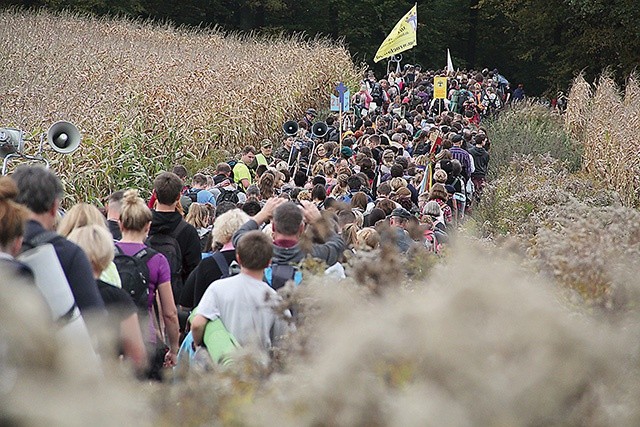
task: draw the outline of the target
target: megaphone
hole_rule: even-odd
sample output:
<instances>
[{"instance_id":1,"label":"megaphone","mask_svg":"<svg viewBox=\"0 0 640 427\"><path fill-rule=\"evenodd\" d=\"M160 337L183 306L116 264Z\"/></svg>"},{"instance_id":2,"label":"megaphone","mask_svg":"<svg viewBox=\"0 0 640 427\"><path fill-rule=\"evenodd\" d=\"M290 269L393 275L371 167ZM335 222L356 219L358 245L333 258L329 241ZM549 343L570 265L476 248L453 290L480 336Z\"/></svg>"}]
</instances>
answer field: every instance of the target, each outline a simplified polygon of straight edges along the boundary
<instances>
[{"instance_id":1,"label":"megaphone","mask_svg":"<svg viewBox=\"0 0 640 427\"><path fill-rule=\"evenodd\" d=\"M293 121L288 121L283 124L283 129L285 134L289 136L293 136L297 135L298 130L298 126L297 122Z\"/></svg>"},{"instance_id":2,"label":"megaphone","mask_svg":"<svg viewBox=\"0 0 640 427\"><path fill-rule=\"evenodd\" d=\"M392 57L392 61L397 62L401 62L403 58L402 54L397 54Z\"/></svg>"},{"instance_id":3,"label":"megaphone","mask_svg":"<svg viewBox=\"0 0 640 427\"><path fill-rule=\"evenodd\" d=\"M81 140L81 136L76 126L69 122L65 121L59 121L51 125L46 134L47 143L56 151L63 154L68 154L73 152L79 147Z\"/></svg>"},{"instance_id":4,"label":"megaphone","mask_svg":"<svg viewBox=\"0 0 640 427\"><path fill-rule=\"evenodd\" d=\"M328 127L325 122L316 122L312 127L311 131L313 136L317 138L321 138L325 136L326 135L328 131Z\"/></svg>"},{"instance_id":5,"label":"megaphone","mask_svg":"<svg viewBox=\"0 0 640 427\"><path fill-rule=\"evenodd\" d=\"M15 153L15 152L22 153L24 146L24 133L22 130L11 128L0 128L0 157L4 157L8 154Z\"/></svg>"}]
</instances>

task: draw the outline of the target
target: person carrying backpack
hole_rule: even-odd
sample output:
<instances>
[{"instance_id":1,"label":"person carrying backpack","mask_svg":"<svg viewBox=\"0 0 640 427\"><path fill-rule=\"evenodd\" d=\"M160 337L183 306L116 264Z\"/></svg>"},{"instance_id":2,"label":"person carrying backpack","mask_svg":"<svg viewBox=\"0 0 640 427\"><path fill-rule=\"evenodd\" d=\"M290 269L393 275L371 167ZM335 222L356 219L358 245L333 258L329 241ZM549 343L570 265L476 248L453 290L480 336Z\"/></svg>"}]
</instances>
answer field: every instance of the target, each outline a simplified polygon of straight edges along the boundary
<instances>
[{"instance_id":1,"label":"person carrying backpack","mask_svg":"<svg viewBox=\"0 0 640 427\"><path fill-rule=\"evenodd\" d=\"M231 267L235 262L236 256L234 247L231 240L233 235L245 222L249 220L249 216L240 209L235 208L222 214L215 219L215 226L212 232L214 252L212 256L204 259L200 263L189 276L186 281L179 302L182 307L194 308L198 305L205 292L211 283L219 279L229 277L238 272Z\"/></svg>"},{"instance_id":2,"label":"person carrying backpack","mask_svg":"<svg viewBox=\"0 0 640 427\"><path fill-rule=\"evenodd\" d=\"M169 172L162 172L154 181L154 187L157 197L156 209L152 211L152 219L148 237L146 244L164 255L169 263L171 271L171 278L174 300L178 300L184 282L188 276L195 268L201 260L200 249L200 241L197 230L185 221L182 216L176 209L182 186L182 182L178 176Z\"/></svg>"},{"instance_id":3,"label":"person carrying backpack","mask_svg":"<svg viewBox=\"0 0 640 427\"><path fill-rule=\"evenodd\" d=\"M243 234L236 246L236 255L241 267L239 274L216 281L209 286L198 306L198 310L191 322L191 330L195 345L203 344L205 329L208 323L219 319L227 330L238 342L240 346L245 347L254 344L267 353L277 343L278 339L293 329L285 319L291 317L289 310L285 310L282 317L276 310L282 298L262 280L264 270L271 262L273 247L269 237L256 229ZM217 349L208 349L210 353Z\"/></svg>"},{"instance_id":4,"label":"person carrying backpack","mask_svg":"<svg viewBox=\"0 0 640 427\"><path fill-rule=\"evenodd\" d=\"M159 374L163 365L169 367L175 366L179 343L179 328L177 310L172 290L170 265L164 255L148 247L144 242L152 222L152 213L138 195L137 190L128 190L124 194L120 219L121 223L122 239L116 243L116 255L114 261L121 277L123 291L127 291L138 308L142 323L141 327L145 341L149 348L151 377L160 380ZM156 302L157 296L160 303L158 308ZM158 192L160 198L163 192Z\"/></svg>"},{"instance_id":5,"label":"person carrying backpack","mask_svg":"<svg viewBox=\"0 0 640 427\"><path fill-rule=\"evenodd\" d=\"M258 230L263 223L272 219L273 241L274 246L272 264L265 272L265 277L270 285L275 289L281 287L289 280L294 280L298 283L301 277L295 267L308 255L326 263L328 267L338 262L346 248L346 244L340 235L330 229L324 243L314 243L308 251L304 249L299 245L299 240L306 224L311 224L321 218L321 214L315 204L309 201L301 201L299 205L281 198L270 198L259 213L244 224L233 236L233 242L236 247L243 235L253 230ZM268 276L272 276L269 282Z\"/></svg>"}]
</instances>

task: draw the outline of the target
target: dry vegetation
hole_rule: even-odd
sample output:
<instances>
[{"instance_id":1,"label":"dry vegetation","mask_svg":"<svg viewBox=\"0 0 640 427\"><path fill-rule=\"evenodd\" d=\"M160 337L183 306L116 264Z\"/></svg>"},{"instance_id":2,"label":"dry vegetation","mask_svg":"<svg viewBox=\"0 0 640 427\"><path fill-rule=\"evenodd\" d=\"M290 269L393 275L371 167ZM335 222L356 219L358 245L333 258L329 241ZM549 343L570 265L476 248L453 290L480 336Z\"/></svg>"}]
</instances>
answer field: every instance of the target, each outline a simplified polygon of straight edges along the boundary
<instances>
[{"instance_id":1,"label":"dry vegetation","mask_svg":"<svg viewBox=\"0 0 640 427\"><path fill-rule=\"evenodd\" d=\"M75 200L98 200L112 190L129 186L148 190L150 177L178 161L198 168L213 164L219 159L218 149L234 150L248 143L257 143L264 137L278 138L283 121L296 117L308 106L328 106L329 93L339 80L353 85L360 74L351 61L348 51L341 43L323 39L306 40L299 36L261 37L250 35L226 35L216 30L190 30L149 23L52 14L5 11L0 14L0 93L4 94L0 108L0 126L19 127L35 135L45 130L56 120L67 120L77 125L84 136L82 148L71 156L55 156L54 167L63 175L67 190ZM27 152L36 150L38 143L27 143Z\"/></svg>"},{"instance_id":2,"label":"dry vegetation","mask_svg":"<svg viewBox=\"0 0 640 427\"><path fill-rule=\"evenodd\" d=\"M638 153L640 146L637 135L637 130L640 125L640 84L636 76L629 77L623 95L612 78L605 73L592 88L581 75L576 78L569 96L566 118L566 126L574 138L578 140L584 149L583 169L592 177L605 183L607 188L619 192L625 205L636 207L640 206L640 162L638 162Z\"/></svg>"},{"instance_id":3,"label":"dry vegetation","mask_svg":"<svg viewBox=\"0 0 640 427\"><path fill-rule=\"evenodd\" d=\"M409 425L640 426L638 365L640 278L640 216L626 186L612 184L625 171L628 183L635 183L635 165L622 163L632 152L630 123L637 119L637 83L631 80L623 102L610 82L603 79L592 97L590 86L578 79L571 94L567 122L571 137L585 145L585 173L572 174L568 168L580 153L569 153L573 142L558 125L558 119L533 104L505 115L492 126L494 147L509 139L512 126L523 125L511 142L514 153L524 141L529 155L516 157L489 186L473 220L486 240L462 240L439 261L419 251L406 263L386 247L380 252L352 259L347 267L351 279L337 282L309 272L300 288L285 290L288 306L296 307L298 330L275 355L271 364L245 351L230 368L192 373L163 384L138 383L123 376L123 370L107 365L105 379L78 379L65 349L58 348L35 297L0 276L0 390L0 424L13 425L153 425L405 426ZM276 132L282 119L305 103L319 102L332 80L356 75L345 51L322 41L240 39L211 32L190 32L141 24L9 12L2 15L1 88L11 88L8 102L0 106L0 118L29 129L43 130L52 120L67 119L79 124L87 139L80 153L65 158L67 186L92 193L124 182L142 187L156 169L185 155L186 147L197 147L200 161L215 149ZM272 100L233 102L224 98L221 87L249 97L260 84L271 90ZM310 57L318 51L333 55L335 62ZM43 46L32 33L52 42ZM587 138L609 148L601 151ZM270 85L276 81L289 91ZM552 149L559 140L563 149Z\"/></svg>"}]
</instances>

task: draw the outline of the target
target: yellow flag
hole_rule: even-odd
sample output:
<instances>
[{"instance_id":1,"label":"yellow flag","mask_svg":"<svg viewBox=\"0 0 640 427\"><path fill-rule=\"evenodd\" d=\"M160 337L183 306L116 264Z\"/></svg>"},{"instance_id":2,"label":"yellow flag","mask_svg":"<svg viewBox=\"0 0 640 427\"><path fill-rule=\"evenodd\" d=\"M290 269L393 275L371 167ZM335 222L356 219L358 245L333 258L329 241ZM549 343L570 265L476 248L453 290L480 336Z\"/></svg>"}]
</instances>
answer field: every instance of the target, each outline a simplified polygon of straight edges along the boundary
<instances>
[{"instance_id":1,"label":"yellow flag","mask_svg":"<svg viewBox=\"0 0 640 427\"><path fill-rule=\"evenodd\" d=\"M417 44L416 40L417 18L417 3L413 7L395 26L381 45L376 54L374 60L376 63L383 59L407 50L411 48Z\"/></svg>"}]
</instances>

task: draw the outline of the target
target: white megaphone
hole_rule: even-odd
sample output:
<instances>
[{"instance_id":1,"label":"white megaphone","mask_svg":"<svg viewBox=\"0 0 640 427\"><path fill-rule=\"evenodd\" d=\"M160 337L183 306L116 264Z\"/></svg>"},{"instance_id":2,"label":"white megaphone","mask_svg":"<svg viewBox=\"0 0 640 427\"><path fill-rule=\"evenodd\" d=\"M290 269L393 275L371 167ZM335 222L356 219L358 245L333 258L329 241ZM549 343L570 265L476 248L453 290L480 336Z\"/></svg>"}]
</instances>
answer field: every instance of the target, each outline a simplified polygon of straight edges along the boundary
<instances>
[{"instance_id":1,"label":"white megaphone","mask_svg":"<svg viewBox=\"0 0 640 427\"><path fill-rule=\"evenodd\" d=\"M81 136L76 126L69 122L65 121L59 121L51 125L46 134L47 143L56 151L63 154L68 154L73 152L79 147L81 140Z\"/></svg>"}]
</instances>

